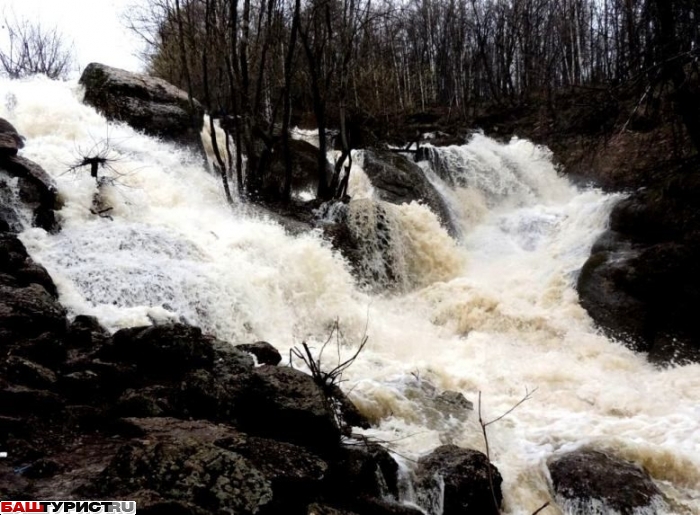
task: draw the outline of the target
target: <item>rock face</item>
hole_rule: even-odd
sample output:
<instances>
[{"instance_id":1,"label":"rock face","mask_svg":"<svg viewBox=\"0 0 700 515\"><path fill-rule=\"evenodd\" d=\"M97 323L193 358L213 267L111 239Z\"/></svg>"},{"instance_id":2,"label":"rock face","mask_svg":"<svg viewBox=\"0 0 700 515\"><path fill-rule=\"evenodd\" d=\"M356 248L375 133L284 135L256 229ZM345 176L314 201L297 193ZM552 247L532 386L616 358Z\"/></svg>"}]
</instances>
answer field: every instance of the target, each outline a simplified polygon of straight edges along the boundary
<instances>
[{"instance_id":1,"label":"rock face","mask_svg":"<svg viewBox=\"0 0 700 515\"><path fill-rule=\"evenodd\" d=\"M364 152L363 169L382 200L396 204L409 203L413 201L423 202L436 214L451 235L457 234L457 229L451 218L449 210L443 199L435 188L425 176L421 168L402 155L387 151L373 150Z\"/></svg>"},{"instance_id":2,"label":"rock face","mask_svg":"<svg viewBox=\"0 0 700 515\"><path fill-rule=\"evenodd\" d=\"M500 473L488 460L485 454L475 450L460 448L454 445L443 445L419 460L416 475L416 488L419 493L419 504L427 508L439 505L440 491L444 489L444 498L442 499L443 515L460 515L464 513L477 513L485 515L500 513L500 507L502 500L501 486L502 480Z\"/></svg>"},{"instance_id":3,"label":"rock face","mask_svg":"<svg viewBox=\"0 0 700 515\"><path fill-rule=\"evenodd\" d=\"M0 202L0 228L14 232L19 232L24 228L20 211L25 210L31 212L31 224L44 229L49 232L57 232L60 228L55 216L55 210L60 209L61 205L55 183L45 171L37 164L14 153L4 153L0 150ZM16 180L16 187L10 186Z\"/></svg>"},{"instance_id":4,"label":"rock face","mask_svg":"<svg viewBox=\"0 0 700 515\"><path fill-rule=\"evenodd\" d=\"M631 515L641 508L646 508L645 513L657 513L656 509L663 508L664 502L661 493L646 472L633 464L597 451L583 450L569 453L549 463L549 468L557 501L567 512L578 513L606 513L611 509L622 515Z\"/></svg>"},{"instance_id":5,"label":"rock face","mask_svg":"<svg viewBox=\"0 0 700 515\"><path fill-rule=\"evenodd\" d=\"M648 353L649 359L656 363L679 362L700 362L700 327L696 322L696 307L700 303L700 181L694 174L675 176L662 187L640 191L621 201L613 210L610 217L610 230L603 234L596 243L578 279L578 290L581 304L598 324L611 336L620 339L636 350Z\"/></svg>"},{"instance_id":6,"label":"rock face","mask_svg":"<svg viewBox=\"0 0 700 515\"><path fill-rule=\"evenodd\" d=\"M124 121L134 128L155 136L200 150L202 146L200 134L203 124L203 108L196 100L191 106L187 94L164 80L111 67L97 63L91 63L85 69L79 81L85 88L85 102L94 107L110 120Z\"/></svg>"}]
</instances>

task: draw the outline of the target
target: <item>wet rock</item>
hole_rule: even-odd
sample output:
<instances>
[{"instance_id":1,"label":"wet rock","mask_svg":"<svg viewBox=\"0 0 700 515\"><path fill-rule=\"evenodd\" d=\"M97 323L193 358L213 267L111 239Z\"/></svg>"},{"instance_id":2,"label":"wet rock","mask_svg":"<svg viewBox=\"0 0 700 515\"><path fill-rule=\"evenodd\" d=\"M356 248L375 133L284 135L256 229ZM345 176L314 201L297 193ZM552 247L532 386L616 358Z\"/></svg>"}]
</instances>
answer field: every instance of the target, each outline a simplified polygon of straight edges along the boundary
<instances>
[{"instance_id":1,"label":"wet rock","mask_svg":"<svg viewBox=\"0 0 700 515\"><path fill-rule=\"evenodd\" d=\"M93 349L98 348L105 344L110 338L110 334L99 322L95 317L83 315L77 315L70 325L66 337L67 342L72 348Z\"/></svg>"},{"instance_id":2,"label":"wet rock","mask_svg":"<svg viewBox=\"0 0 700 515\"><path fill-rule=\"evenodd\" d=\"M449 209L439 193L426 177L420 167L402 155L387 151L372 150L364 152L363 169L382 200L396 204L409 203L413 201L425 203L436 214L450 234L454 236L458 231L450 216Z\"/></svg>"},{"instance_id":3,"label":"wet rock","mask_svg":"<svg viewBox=\"0 0 700 515\"><path fill-rule=\"evenodd\" d=\"M647 188L639 190L617 203L610 214L610 230L605 232L593 246L592 253L582 270L578 282L578 287L581 304L600 327L609 335L619 339L635 350L647 352L650 361L658 363L677 363L700 362L700 327L696 322L696 307L700 302L700 179L696 173L697 165L692 163L664 174L664 180Z\"/></svg>"},{"instance_id":4,"label":"wet rock","mask_svg":"<svg viewBox=\"0 0 700 515\"><path fill-rule=\"evenodd\" d=\"M248 460L239 454L211 444L189 438L184 440L170 439L158 441L138 441L124 445L110 463L89 488L97 494L117 496L131 499L134 494L147 490L154 491L165 500L188 503L212 513L227 513L254 514L271 501L273 496L271 484Z\"/></svg>"},{"instance_id":5,"label":"wet rock","mask_svg":"<svg viewBox=\"0 0 700 515\"><path fill-rule=\"evenodd\" d=\"M353 499L361 497L367 497L380 499L390 497L396 499L398 495L398 465L386 449L377 444L367 442L357 441L343 447L334 461L328 476L330 495L337 499Z\"/></svg>"},{"instance_id":6,"label":"wet rock","mask_svg":"<svg viewBox=\"0 0 700 515\"><path fill-rule=\"evenodd\" d=\"M660 513L657 509L663 506L662 494L645 471L631 463L598 451L582 450L568 453L552 461L548 464L557 501L567 512L578 513L604 513L614 510L622 515L631 515L641 508L647 509L651 513Z\"/></svg>"},{"instance_id":7,"label":"wet rock","mask_svg":"<svg viewBox=\"0 0 700 515\"><path fill-rule=\"evenodd\" d=\"M181 375L187 371L200 367L210 367L214 362L215 353L210 339L202 335L201 329L181 324L152 326L123 329L113 335L111 345L105 346L100 356L109 361L127 362L136 364L140 372L150 377L171 377Z\"/></svg>"},{"instance_id":8,"label":"wet rock","mask_svg":"<svg viewBox=\"0 0 700 515\"><path fill-rule=\"evenodd\" d=\"M85 69L79 81L85 88L84 102L94 107L110 120L124 121L136 129L161 138L201 150L202 146L200 134L203 124L203 108L196 100L192 106L186 93L164 80L111 67L97 63L91 63Z\"/></svg>"},{"instance_id":9,"label":"wet rock","mask_svg":"<svg viewBox=\"0 0 700 515\"><path fill-rule=\"evenodd\" d=\"M43 389L52 387L56 382L56 374L49 369L38 364L17 356L9 356L6 361L4 367L6 377L15 384L31 387Z\"/></svg>"},{"instance_id":10,"label":"wet rock","mask_svg":"<svg viewBox=\"0 0 700 515\"><path fill-rule=\"evenodd\" d=\"M18 177L19 193L20 200L30 209L34 211L34 225L53 233L59 231L60 227L55 217L54 210L60 209L61 205L55 182L39 165L20 156L15 156L0 159L0 169L11 177Z\"/></svg>"},{"instance_id":11,"label":"wet rock","mask_svg":"<svg viewBox=\"0 0 700 515\"><path fill-rule=\"evenodd\" d=\"M308 190L315 191L318 183L318 157L319 149L307 141L291 139L288 141L291 160L291 185L293 194ZM273 198L280 198L283 192L286 167L282 141L278 141L272 148L269 165L263 175L262 184L263 191ZM330 181L333 174L333 166L326 160L325 170L327 180Z\"/></svg>"},{"instance_id":12,"label":"wet rock","mask_svg":"<svg viewBox=\"0 0 700 515\"><path fill-rule=\"evenodd\" d=\"M11 277L11 281L5 279L4 284L18 286L28 286L31 284L37 284L44 287L47 292L55 298L57 294L56 286L44 267L34 262L29 256L22 242L12 234L0 234L0 274L5 274Z\"/></svg>"},{"instance_id":13,"label":"wet rock","mask_svg":"<svg viewBox=\"0 0 700 515\"><path fill-rule=\"evenodd\" d=\"M236 419L245 393L249 386L250 374L238 374L234 376L219 377L208 371L200 369L187 374L181 384L179 393L177 397L177 413L184 417L200 418L215 421L231 421Z\"/></svg>"},{"instance_id":14,"label":"wet rock","mask_svg":"<svg viewBox=\"0 0 700 515\"><path fill-rule=\"evenodd\" d=\"M581 304L608 335L620 339L635 350L649 353L649 360L657 362L680 362L700 360L700 330L694 320L694 308L700 301L700 247L669 242L643 246L637 245L631 250L601 251L592 255L585 264L579 277L577 286Z\"/></svg>"},{"instance_id":15,"label":"wet rock","mask_svg":"<svg viewBox=\"0 0 700 515\"><path fill-rule=\"evenodd\" d=\"M102 386L103 380L99 374L89 369L72 372L61 376L59 382L59 388L62 394L72 401L82 401L86 402L93 401L101 395Z\"/></svg>"},{"instance_id":16,"label":"wet rock","mask_svg":"<svg viewBox=\"0 0 700 515\"><path fill-rule=\"evenodd\" d=\"M266 513L289 513L300 512L306 504L321 495L325 485L326 473L328 469L327 463L311 452L293 444L239 434L217 440L216 445L238 453L250 461L270 482L273 492L273 499L265 509Z\"/></svg>"},{"instance_id":17,"label":"wet rock","mask_svg":"<svg viewBox=\"0 0 700 515\"><path fill-rule=\"evenodd\" d=\"M186 375L180 385L180 391L177 398L177 411L183 416L201 418L217 421L230 421L236 418L244 395L250 386L250 376L253 366L253 358L246 353L225 342L212 339L210 343L214 352L214 365L208 369L196 369Z\"/></svg>"},{"instance_id":18,"label":"wet rock","mask_svg":"<svg viewBox=\"0 0 700 515\"><path fill-rule=\"evenodd\" d=\"M22 415L26 415L46 417L50 416L60 410L64 403L62 399L57 395L49 391L29 388L21 386L8 385L0 390L0 406L2 406L3 414L11 416Z\"/></svg>"},{"instance_id":19,"label":"wet rock","mask_svg":"<svg viewBox=\"0 0 700 515\"><path fill-rule=\"evenodd\" d=\"M124 420L129 427L125 428L128 435L146 441L174 442L195 441L199 444L215 446L235 454L244 458L252 469L262 474L272 490L272 497L264 509L263 513L301 513L304 507L321 493L328 465L317 456L304 449L292 444L247 435L239 432L229 426L201 421L187 421L168 418L131 418Z\"/></svg>"},{"instance_id":20,"label":"wet rock","mask_svg":"<svg viewBox=\"0 0 700 515\"><path fill-rule=\"evenodd\" d=\"M364 415L358 409L337 384L329 385L328 391L334 402L336 410L345 425L349 427L357 427L368 430L371 426L369 419Z\"/></svg>"},{"instance_id":21,"label":"wet rock","mask_svg":"<svg viewBox=\"0 0 700 515\"><path fill-rule=\"evenodd\" d=\"M436 449L430 454L419 459L416 475L416 487L418 494L419 504L425 507L434 506L444 483L443 515L460 515L464 513L498 514L502 500L501 484L502 478L498 470L488 460L485 454L475 450L460 448L454 445L444 445Z\"/></svg>"},{"instance_id":22,"label":"wet rock","mask_svg":"<svg viewBox=\"0 0 700 515\"><path fill-rule=\"evenodd\" d=\"M21 148L18 143L22 142L16 137L12 134L4 133L0 132L0 159L6 157L16 156L19 148Z\"/></svg>"},{"instance_id":23,"label":"wet rock","mask_svg":"<svg viewBox=\"0 0 700 515\"><path fill-rule=\"evenodd\" d=\"M248 353L253 354L256 358L259 364L276 366L280 363L282 358L278 350L267 342L261 341L250 344L242 344L236 345L236 348Z\"/></svg>"},{"instance_id":24,"label":"wet rock","mask_svg":"<svg viewBox=\"0 0 700 515\"><path fill-rule=\"evenodd\" d=\"M127 417L162 417L170 415L176 412L173 399L176 397L176 392L171 388L160 385L156 385L139 389L127 389L118 400L116 406L115 411L118 416Z\"/></svg>"},{"instance_id":25,"label":"wet rock","mask_svg":"<svg viewBox=\"0 0 700 515\"><path fill-rule=\"evenodd\" d=\"M636 273L630 263L630 259L639 253L629 251L617 252L602 251L591 256L583 266L577 282L577 288L581 304L595 321L612 337L627 341L635 350L646 351L649 346L646 341L653 330L649 326L649 307L640 299L627 290L624 285L629 283Z\"/></svg>"},{"instance_id":26,"label":"wet rock","mask_svg":"<svg viewBox=\"0 0 700 515\"><path fill-rule=\"evenodd\" d=\"M60 334L64 334L67 326L64 308L41 286L34 284L18 288L0 284L0 330L5 335L1 344L8 345L24 339L30 339L48 331Z\"/></svg>"},{"instance_id":27,"label":"wet rock","mask_svg":"<svg viewBox=\"0 0 700 515\"><path fill-rule=\"evenodd\" d=\"M51 369L57 370L65 361L67 357L67 350L61 333L45 332L36 337L28 339L20 339L20 344L14 347L13 354L22 357L40 364Z\"/></svg>"},{"instance_id":28,"label":"wet rock","mask_svg":"<svg viewBox=\"0 0 700 515\"><path fill-rule=\"evenodd\" d=\"M315 451L322 455L338 446L340 439L340 431L335 421L334 416L322 391L311 376L291 368L264 366L253 370L244 396L241 401L237 417L239 426L245 432L260 436L291 442Z\"/></svg>"},{"instance_id":29,"label":"wet rock","mask_svg":"<svg viewBox=\"0 0 700 515\"><path fill-rule=\"evenodd\" d=\"M11 137L15 142L16 148L20 149L24 147L24 137L20 135L16 129L9 121L5 119L0 117L0 135L5 135Z\"/></svg>"},{"instance_id":30,"label":"wet rock","mask_svg":"<svg viewBox=\"0 0 700 515\"><path fill-rule=\"evenodd\" d=\"M470 412L473 411L473 403L467 399L462 393L448 390L442 392L433 399L433 406L444 415L451 416L463 421L468 418Z\"/></svg>"},{"instance_id":31,"label":"wet rock","mask_svg":"<svg viewBox=\"0 0 700 515\"><path fill-rule=\"evenodd\" d=\"M380 289L405 286L405 257L400 249L400 229L392 215L382 203L367 199L359 199L344 203L326 204L324 218L333 221L322 226L325 235L349 262L359 280L375 288Z\"/></svg>"}]
</instances>

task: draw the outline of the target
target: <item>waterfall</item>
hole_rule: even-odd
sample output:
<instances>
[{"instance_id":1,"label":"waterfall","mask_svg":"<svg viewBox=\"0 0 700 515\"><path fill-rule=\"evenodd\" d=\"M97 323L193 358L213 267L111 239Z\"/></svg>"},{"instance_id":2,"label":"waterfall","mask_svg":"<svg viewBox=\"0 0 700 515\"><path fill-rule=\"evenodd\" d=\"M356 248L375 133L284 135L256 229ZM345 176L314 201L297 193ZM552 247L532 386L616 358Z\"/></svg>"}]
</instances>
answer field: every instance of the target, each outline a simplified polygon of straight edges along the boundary
<instances>
[{"instance_id":1,"label":"waterfall","mask_svg":"<svg viewBox=\"0 0 700 515\"><path fill-rule=\"evenodd\" d=\"M64 230L54 236L33 227L20 235L32 256L49 270L70 313L96 315L109 329L181 319L232 342L265 339L284 352L303 340L314 346L325 340L336 318L342 330L341 356L350 356L366 332L370 343L344 377L353 400L376 424L365 434L388 442L402 456L413 460L445 442L484 450L482 432L473 415L461 420L435 409L435 392L458 391L473 402L482 391L484 417L491 420L515 406L528 388L533 397L488 430L491 456L503 476L504 514L529 514L550 498L546 459L589 444L645 465L670 501L674 514L700 513L700 410L700 364L659 370L622 345L601 335L578 303L574 280L597 236L604 230L615 196L574 187L556 171L548 151L521 139L502 144L479 134L462 146L430 150L429 168L461 227L459 242L451 240L425 205L391 206L377 201L359 163L354 164L351 192L357 203L348 208L357 234L371 235L381 211L393 237L376 255L389 255L405 286L392 291L367 289L356 280L346 259L316 232L293 236L273 221L242 206L227 207L219 178L204 171L201 161L176 147L138 133L124 125L110 123L80 101L82 93L77 84L36 78L25 81L0 80L0 116L7 118L28 138L23 155L40 164L55 180L65 205L58 214ZM102 193L111 220L90 212L97 185L87 170L68 171L81 152L108 138L111 152Z\"/></svg>"}]
</instances>

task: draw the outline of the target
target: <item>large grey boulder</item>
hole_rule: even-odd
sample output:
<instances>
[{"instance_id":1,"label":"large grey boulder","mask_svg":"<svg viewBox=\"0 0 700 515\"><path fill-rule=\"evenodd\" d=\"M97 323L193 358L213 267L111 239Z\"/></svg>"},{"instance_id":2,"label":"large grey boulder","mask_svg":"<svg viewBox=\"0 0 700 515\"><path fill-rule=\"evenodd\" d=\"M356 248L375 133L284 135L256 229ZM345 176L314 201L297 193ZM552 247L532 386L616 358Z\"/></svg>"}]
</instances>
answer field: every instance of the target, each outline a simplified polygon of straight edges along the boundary
<instances>
[{"instance_id":1,"label":"large grey boulder","mask_svg":"<svg viewBox=\"0 0 700 515\"><path fill-rule=\"evenodd\" d=\"M130 72L98 63L91 63L85 68L79 82L85 87L85 102L94 107L110 120L124 121L134 128L155 136L200 150L202 145L200 134L203 124L204 111L200 103L195 100L191 105L187 93L159 78Z\"/></svg>"},{"instance_id":2,"label":"large grey boulder","mask_svg":"<svg viewBox=\"0 0 700 515\"><path fill-rule=\"evenodd\" d=\"M551 461L548 465L550 471L557 502L565 509L566 513L579 513L583 514L606 513L613 511L622 515L631 515L643 509L647 514L666 513L661 509L664 505L662 494L653 482L647 472L634 464L598 451L588 450L580 450L568 453Z\"/></svg>"},{"instance_id":3,"label":"large grey boulder","mask_svg":"<svg viewBox=\"0 0 700 515\"><path fill-rule=\"evenodd\" d=\"M365 150L364 154L363 169L382 200L396 204L409 203L413 201L425 203L438 217L443 225L453 237L458 233L457 228L452 219L447 205L437 190L429 181L419 166L400 154L382 150Z\"/></svg>"}]
</instances>

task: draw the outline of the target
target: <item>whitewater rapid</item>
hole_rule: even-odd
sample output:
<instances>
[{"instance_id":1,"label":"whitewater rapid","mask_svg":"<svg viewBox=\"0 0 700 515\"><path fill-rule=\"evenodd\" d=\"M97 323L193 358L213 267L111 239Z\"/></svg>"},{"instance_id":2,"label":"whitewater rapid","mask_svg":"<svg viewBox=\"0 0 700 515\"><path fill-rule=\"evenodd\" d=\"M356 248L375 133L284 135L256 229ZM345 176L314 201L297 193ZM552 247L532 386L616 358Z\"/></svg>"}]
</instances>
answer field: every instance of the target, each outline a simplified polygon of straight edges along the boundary
<instances>
[{"instance_id":1,"label":"whitewater rapid","mask_svg":"<svg viewBox=\"0 0 700 515\"><path fill-rule=\"evenodd\" d=\"M532 398L489 429L491 457L503 475L504 514L529 514L551 498L546 460L583 445L604 449L645 466L670 500L670 514L700 514L700 365L658 370L620 344L601 336L579 304L573 285L595 239L603 230L615 198L594 190L578 190L556 172L547 151L521 139L504 145L477 134L468 144L439 151L440 163L422 164L445 196L462 234L459 243L449 238L426 206L384 206L401 234L397 244L408 281L400 291L377 293L357 285L346 262L317 232L292 237L279 225L241 206L227 207L219 179L204 170L201 159L120 124L109 123L82 102L78 85L37 78L23 82L0 80L0 116L7 118L28 138L22 155L40 164L55 179L65 204L59 215L64 230L54 236L34 227L20 235L32 256L47 268L59 288L60 300L74 314L96 315L109 329L174 320L191 323L234 343L267 339L283 353L304 341L318 349L337 319L342 331L341 354L348 357L367 333L369 345L346 374L344 386L358 406L377 423L367 434L388 442L408 467L414 460L444 442L484 450L484 444L476 414L451 413L436 405L437 393L455 389L475 403L481 390L485 420L506 412L530 390ZM112 167L102 172L111 182L104 190L111 220L90 213L96 185L87 170L68 171L82 153L96 146L104 149ZM376 202L357 155L349 192L368 203ZM323 357L329 367L339 360L335 347Z\"/></svg>"}]
</instances>

